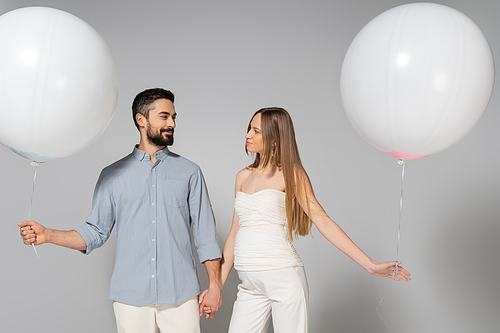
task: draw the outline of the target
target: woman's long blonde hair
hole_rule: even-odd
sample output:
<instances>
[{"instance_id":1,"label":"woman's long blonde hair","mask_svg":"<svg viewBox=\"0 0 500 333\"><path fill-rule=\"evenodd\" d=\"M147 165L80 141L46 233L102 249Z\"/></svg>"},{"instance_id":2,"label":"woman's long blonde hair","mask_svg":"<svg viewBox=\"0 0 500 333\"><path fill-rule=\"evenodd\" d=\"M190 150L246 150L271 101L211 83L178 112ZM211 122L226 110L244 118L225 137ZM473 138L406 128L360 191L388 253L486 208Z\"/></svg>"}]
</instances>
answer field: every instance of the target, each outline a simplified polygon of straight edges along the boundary
<instances>
[{"instance_id":1,"label":"woman's long blonde hair","mask_svg":"<svg viewBox=\"0 0 500 333\"><path fill-rule=\"evenodd\" d=\"M247 133L251 128L251 122L257 114L261 114L261 127L264 146L263 154L256 153L254 161L248 168L265 168L269 166L281 167L283 173L285 184L285 204L288 227L288 231L290 239L300 236L307 235L311 231L312 222L300 205L297 199L300 196L308 206L309 202L305 185L306 181L310 181L302 165L295 137L294 129L292 120L289 114L285 109L277 107L271 107L258 110L253 116L249 123Z\"/></svg>"}]
</instances>

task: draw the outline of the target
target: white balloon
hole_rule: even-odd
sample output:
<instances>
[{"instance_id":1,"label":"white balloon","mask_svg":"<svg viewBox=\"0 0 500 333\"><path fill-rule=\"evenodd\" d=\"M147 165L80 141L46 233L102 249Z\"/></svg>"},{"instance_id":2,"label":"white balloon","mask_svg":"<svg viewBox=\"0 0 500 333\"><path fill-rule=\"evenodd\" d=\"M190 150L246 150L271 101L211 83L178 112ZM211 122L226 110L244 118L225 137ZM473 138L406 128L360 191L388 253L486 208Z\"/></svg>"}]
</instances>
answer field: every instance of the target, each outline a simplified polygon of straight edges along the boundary
<instances>
[{"instance_id":1,"label":"white balloon","mask_svg":"<svg viewBox=\"0 0 500 333\"><path fill-rule=\"evenodd\" d=\"M99 137L111 120L118 99L118 78L116 65L110 50L102 37L87 23L75 16L60 10L43 7L27 7L12 11L0 16L0 142L18 154L30 160L43 162L67 156L80 151Z\"/></svg>"},{"instance_id":2,"label":"white balloon","mask_svg":"<svg viewBox=\"0 0 500 333\"><path fill-rule=\"evenodd\" d=\"M341 71L341 97L347 116L360 135L376 148L396 158L409 160L428 156L451 146L469 133L482 115L490 100L494 82L494 61L490 47L485 37L475 23L461 12L446 6L428 3L415 3L395 7L375 17L361 30L352 42L346 54Z\"/></svg>"}]
</instances>

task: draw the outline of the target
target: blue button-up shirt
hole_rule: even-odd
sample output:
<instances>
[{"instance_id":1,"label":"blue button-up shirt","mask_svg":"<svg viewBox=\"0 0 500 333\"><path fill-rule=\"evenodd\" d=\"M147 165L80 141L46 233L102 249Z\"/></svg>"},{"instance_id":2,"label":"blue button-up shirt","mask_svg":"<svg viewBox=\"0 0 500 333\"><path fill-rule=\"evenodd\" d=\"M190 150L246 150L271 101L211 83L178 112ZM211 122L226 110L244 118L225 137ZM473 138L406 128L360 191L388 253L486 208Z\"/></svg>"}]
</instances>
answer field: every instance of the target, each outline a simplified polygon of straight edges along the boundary
<instances>
[{"instance_id":1,"label":"blue button-up shirt","mask_svg":"<svg viewBox=\"0 0 500 333\"><path fill-rule=\"evenodd\" d=\"M91 212L85 224L75 229L83 238L87 245L86 254L105 243L115 225L117 240L115 266L111 280L109 296L113 300L131 305L154 304L178 304L200 293L192 247L191 230L200 261L220 258L221 254L217 239L214 219L206 187L201 170L196 164L170 151L166 148L155 153L156 163L152 165L149 154L136 148L131 154L103 169L95 188Z\"/></svg>"}]
</instances>

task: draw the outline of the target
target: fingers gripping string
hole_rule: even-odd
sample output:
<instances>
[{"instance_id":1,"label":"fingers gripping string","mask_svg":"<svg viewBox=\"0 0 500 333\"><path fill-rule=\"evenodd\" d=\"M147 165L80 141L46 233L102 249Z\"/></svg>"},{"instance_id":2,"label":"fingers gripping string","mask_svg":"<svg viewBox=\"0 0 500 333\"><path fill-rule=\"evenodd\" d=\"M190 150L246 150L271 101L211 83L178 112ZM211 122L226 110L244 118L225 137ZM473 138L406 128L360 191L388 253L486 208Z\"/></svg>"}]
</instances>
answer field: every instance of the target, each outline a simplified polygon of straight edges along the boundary
<instances>
[{"instance_id":1,"label":"fingers gripping string","mask_svg":"<svg viewBox=\"0 0 500 333\"><path fill-rule=\"evenodd\" d=\"M33 203L34 194L38 168L38 163L34 161L30 164L35 167L34 175L33 180L32 190L30 203L29 208L28 217L28 221L31 220L31 215ZM31 244L38 258L40 258L36 249L36 248L33 243Z\"/></svg>"}]
</instances>

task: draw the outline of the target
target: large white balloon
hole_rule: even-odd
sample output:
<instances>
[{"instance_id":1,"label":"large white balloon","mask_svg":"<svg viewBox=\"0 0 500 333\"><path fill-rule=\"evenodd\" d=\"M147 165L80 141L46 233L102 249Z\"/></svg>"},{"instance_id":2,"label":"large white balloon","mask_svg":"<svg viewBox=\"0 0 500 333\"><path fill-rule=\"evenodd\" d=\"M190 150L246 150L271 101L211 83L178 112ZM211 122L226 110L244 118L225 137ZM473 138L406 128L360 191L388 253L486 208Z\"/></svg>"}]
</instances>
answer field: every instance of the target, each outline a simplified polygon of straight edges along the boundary
<instances>
[{"instance_id":1,"label":"large white balloon","mask_svg":"<svg viewBox=\"0 0 500 333\"><path fill-rule=\"evenodd\" d=\"M75 16L60 10L42 7L28 7L12 11L0 16L0 142L18 154L30 160L43 162L70 155L81 150L98 138L110 121L116 105L118 94L118 78L116 64L109 48L101 36L88 24Z\"/></svg>"},{"instance_id":2,"label":"large white balloon","mask_svg":"<svg viewBox=\"0 0 500 333\"><path fill-rule=\"evenodd\" d=\"M351 43L344 60L341 73L341 95L344 108L351 123L362 137L376 148L396 158L410 160L436 153L452 145L468 134L484 112L491 97L494 81L494 62L489 44L476 24L461 12L446 6L428 3L415 3L395 7L374 18L362 29Z\"/></svg>"}]
</instances>

